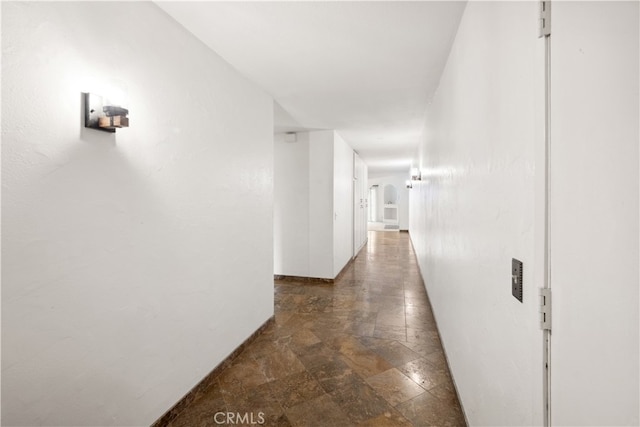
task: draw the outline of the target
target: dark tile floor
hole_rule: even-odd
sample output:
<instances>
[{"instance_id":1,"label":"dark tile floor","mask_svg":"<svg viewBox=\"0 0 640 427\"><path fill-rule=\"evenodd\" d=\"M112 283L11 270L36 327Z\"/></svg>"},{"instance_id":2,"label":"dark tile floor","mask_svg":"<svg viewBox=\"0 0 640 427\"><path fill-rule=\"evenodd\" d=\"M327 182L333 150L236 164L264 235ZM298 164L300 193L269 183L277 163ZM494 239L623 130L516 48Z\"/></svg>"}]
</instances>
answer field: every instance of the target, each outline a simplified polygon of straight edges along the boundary
<instances>
[{"instance_id":1,"label":"dark tile floor","mask_svg":"<svg viewBox=\"0 0 640 427\"><path fill-rule=\"evenodd\" d=\"M200 396L173 421L172 426L212 426L228 424L253 425L262 421L268 426L464 426L465 422L452 382L410 241L407 233L370 231L367 245L341 278L333 285L276 281L275 322L261 335L218 377L216 385Z\"/></svg>"}]
</instances>

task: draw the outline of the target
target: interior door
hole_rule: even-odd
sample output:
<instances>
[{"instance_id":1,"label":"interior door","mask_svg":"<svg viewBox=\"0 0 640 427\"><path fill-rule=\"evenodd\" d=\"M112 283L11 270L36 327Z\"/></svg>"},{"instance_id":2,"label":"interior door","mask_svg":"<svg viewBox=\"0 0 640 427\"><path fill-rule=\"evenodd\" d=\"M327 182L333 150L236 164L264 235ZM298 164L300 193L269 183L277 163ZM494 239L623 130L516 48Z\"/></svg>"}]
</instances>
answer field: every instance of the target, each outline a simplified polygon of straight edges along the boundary
<instances>
[{"instance_id":1,"label":"interior door","mask_svg":"<svg viewBox=\"0 0 640 427\"><path fill-rule=\"evenodd\" d=\"M354 220L353 243L353 256L356 256L361 246L363 222L362 213L363 200L361 176L362 165L362 161L356 152L354 152L354 175L353 179L354 191L353 210Z\"/></svg>"},{"instance_id":2,"label":"interior door","mask_svg":"<svg viewBox=\"0 0 640 427\"><path fill-rule=\"evenodd\" d=\"M639 425L639 332L638 328L639 248L639 124L638 91L639 61L638 2L553 2L551 37L551 104L549 167L549 265L552 296L551 367L551 425Z\"/></svg>"},{"instance_id":3,"label":"interior door","mask_svg":"<svg viewBox=\"0 0 640 427\"><path fill-rule=\"evenodd\" d=\"M376 210L377 198L376 191L376 187L372 187L369 191L369 215L368 220L372 222L375 222L377 217Z\"/></svg>"}]
</instances>

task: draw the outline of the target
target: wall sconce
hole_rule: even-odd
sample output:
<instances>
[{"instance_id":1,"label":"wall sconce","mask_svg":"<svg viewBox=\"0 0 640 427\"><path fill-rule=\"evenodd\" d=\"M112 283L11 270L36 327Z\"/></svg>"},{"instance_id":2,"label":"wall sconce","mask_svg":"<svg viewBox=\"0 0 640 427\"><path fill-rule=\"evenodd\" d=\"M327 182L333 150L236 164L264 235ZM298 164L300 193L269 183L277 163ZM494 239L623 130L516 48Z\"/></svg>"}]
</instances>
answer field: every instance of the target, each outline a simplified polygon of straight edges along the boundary
<instances>
[{"instance_id":1,"label":"wall sconce","mask_svg":"<svg viewBox=\"0 0 640 427\"><path fill-rule=\"evenodd\" d=\"M103 97L101 96L89 93L84 93L85 127L108 132L115 133L117 128L129 127L128 110L118 106L108 105L104 105Z\"/></svg>"},{"instance_id":2,"label":"wall sconce","mask_svg":"<svg viewBox=\"0 0 640 427\"><path fill-rule=\"evenodd\" d=\"M421 180L421 171L417 168L411 168L411 173L410 171L412 181L417 181Z\"/></svg>"},{"instance_id":3,"label":"wall sconce","mask_svg":"<svg viewBox=\"0 0 640 427\"><path fill-rule=\"evenodd\" d=\"M412 182L411 180L407 180L406 183L406 188L411 189L412 189Z\"/></svg>"}]
</instances>

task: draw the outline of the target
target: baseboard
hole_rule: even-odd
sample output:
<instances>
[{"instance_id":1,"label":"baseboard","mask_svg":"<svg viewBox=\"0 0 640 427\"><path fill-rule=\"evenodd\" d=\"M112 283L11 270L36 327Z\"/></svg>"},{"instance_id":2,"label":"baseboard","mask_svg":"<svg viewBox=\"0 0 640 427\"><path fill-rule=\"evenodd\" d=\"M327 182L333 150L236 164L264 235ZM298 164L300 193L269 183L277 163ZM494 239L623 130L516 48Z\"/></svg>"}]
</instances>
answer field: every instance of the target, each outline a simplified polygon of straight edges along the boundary
<instances>
[{"instance_id":1,"label":"baseboard","mask_svg":"<svg viewBox=\"0 0 640 427\"><path fill-rule=\"evenodd\" d=\"M336 277L332 279L326 278L319 278L299 276L278 275L274 275L274 280L282 281L287 282L295 282L329 284L333 284L343 276L349 267L360 253L366 246L366 241L360 249L358 253L350 259L336 276Z\"/></svg>"},{"instance_id":2,"label":"baseboard","mask_svg":"<svg viewBox=\"0 0 640 427\"><path fill-rule=\"evenodd\" d=\"M345 273L354 261L357 256L357 255L353 257L349 259L349 260L341 270L336 276L334 280L334 281L338 281Z\"/></svg>"},{"instance_id":3,"label":"baseboard","mask_svg":"<svg viewBox=\"0 0 640 427\"><path fill-rule=\"evenodd\" d=\"M323 278L306 277L300 276L276 275L274 275L274 280L289 282L297 282L312 283L331 284L335 282L335 279Z\"/></svg>"},{"instance_id":4,"label":"baseboard","mask_svg":"<svg viewBox=\"0 0 640 427\"><path fill-rule=\"evenodd\" d=\"M271 316L268 320L261 325L257 330L242 343L226 358L221 362L183 397L157 420L153 423L151 427L162 427L166 426L176 419L180 413L198 397L201 395L215 383L215 381L222 371L230 365L237 357L241 353L268 327L274 322L274 316Z\"/></svg>"},{"instance_id":5,"label":"baseboard","mask_svg":"<svg viewBox=\"0 0 640 427\"><path fill-rule=\"evenodd\" d=\"M460 396L453 372L451 372L449 360L445 346L444 342L440 339L440 343L443 350L444 357L448 366L455 392L467 426L471 425L470 424L461 399L460 400ZM415 250L412 239L410 238L411 245L413 250L416 257L416 262L419 274L428 297L429 307L433 315L436 328L439 337L442 337L438 324L437 317L432 305L431 304L431 299L429 298L425 280L420 264L418 260L418 255Z\"/></svg>"}]
</instances>

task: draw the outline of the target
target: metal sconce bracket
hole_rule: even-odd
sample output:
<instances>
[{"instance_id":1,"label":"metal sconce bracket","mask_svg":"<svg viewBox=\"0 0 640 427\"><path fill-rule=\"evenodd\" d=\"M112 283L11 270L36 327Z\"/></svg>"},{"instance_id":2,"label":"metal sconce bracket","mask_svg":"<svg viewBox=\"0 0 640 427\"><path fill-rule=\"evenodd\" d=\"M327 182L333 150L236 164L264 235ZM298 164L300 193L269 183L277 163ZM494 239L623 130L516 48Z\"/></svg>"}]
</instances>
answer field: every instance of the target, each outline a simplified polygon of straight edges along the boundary
<instances>
[{"instance_id":1,"label":"metal sconce bracket","mask_svg":"<svg viewBox=\"0 0 640 427\"><path fill-rule=\"evenodd\" d=\"M115 133L117 128L129 127L129 120L127 116L128 110L120 107L105 105L102 96L89 93L84 93L84 105L85 127L111 133Z\"/></svg>"},{"instance_id":2,"label":"metal sconce bracket","mask_svg":"<svg viewBox=\"0 0 640 427\"><path fill-rule=\"evenodd\" d=\"M417 168L412 168L410 172L411 177L411 181L417 181L421 180L421 170Z\"/></svg>"}]
</instances>

